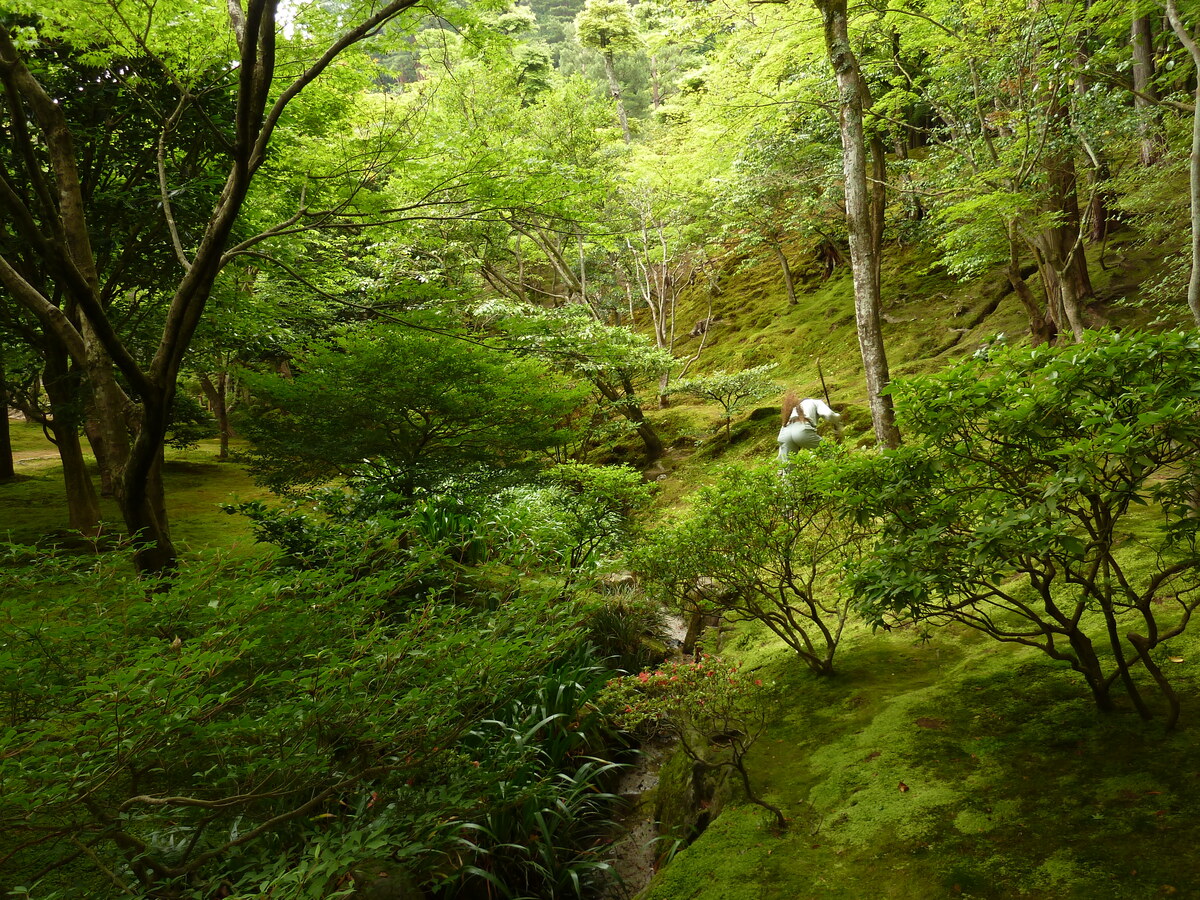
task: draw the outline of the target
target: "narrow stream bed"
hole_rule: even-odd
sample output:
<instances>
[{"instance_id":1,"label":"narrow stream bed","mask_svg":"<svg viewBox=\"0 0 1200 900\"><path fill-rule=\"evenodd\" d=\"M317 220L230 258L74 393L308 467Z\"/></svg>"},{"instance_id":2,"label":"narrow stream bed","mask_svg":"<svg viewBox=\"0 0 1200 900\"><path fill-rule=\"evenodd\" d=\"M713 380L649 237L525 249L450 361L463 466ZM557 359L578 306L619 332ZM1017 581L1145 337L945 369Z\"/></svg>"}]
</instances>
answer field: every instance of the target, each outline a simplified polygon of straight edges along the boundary
<instances>
[{"instance_id":1,"label":"narrow stream bed","mask_svg":"<svg viewBox=\"0 0 1200 900\"><path fill-rule=\"evenodd\" d=\"M658 785L660 768L670 756L674 746L673 741L659 740L642 746L638 758L622 776L614 790L624 801L625 811L616 821L621 836L610 848L610 861L620 878L601 895L602 900L626 900L633 897L645 888L656 871L655 862L665 847L660 846L654 813L654 792ZM687 630L687 624L681 616L668 615L664 635L677 656Z\"/></svg>"},{"instance_id":2,"label":"narrow stream bed","mask_svg":"<svg viewBox=\"0 0 1200 900\"><path fill-rule=\"evenodd\" d=\"M634 896L646 886L654 875L656 859L662 849L659 844L654 813L654 791L658 784L660 768L672 752L673 743L669 741L658 741L652 744L642 746L639 758L621 778L615 790L626 803L626 811L616 821L621 836L610 848L610 861L620 878L619 882L613 884L600 896L605 900L623 900Z\"/></svg>"}]
</instances>

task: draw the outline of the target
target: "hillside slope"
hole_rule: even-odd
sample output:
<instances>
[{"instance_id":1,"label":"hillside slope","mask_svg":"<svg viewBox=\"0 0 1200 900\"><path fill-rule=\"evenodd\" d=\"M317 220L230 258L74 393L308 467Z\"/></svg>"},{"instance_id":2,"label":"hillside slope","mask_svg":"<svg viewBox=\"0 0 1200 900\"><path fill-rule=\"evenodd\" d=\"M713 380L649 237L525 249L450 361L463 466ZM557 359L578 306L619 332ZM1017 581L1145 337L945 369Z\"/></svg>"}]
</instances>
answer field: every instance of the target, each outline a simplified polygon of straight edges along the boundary
<instances>
[{"instance_id":1,"label":"hillside slope","mask_svg":"<svg viewBox=\"0 0 1200 900\"><path fill-rule=\"evenodd\" d=\"M744 624L722 641L710 632L703 649L734 657L777 686L778 717L752 753L750 768L766 800L784 809L792 824L782 836L771 833L768 816L727 785L703 800L708 828L669 862L639 897L643 900L739 900L819 898L1139 898L1200 895L1200 875L1189 861L1200 827L1188 811L1200 803L1200 755L1193 730L1200 699L1200 637L1184 635L1166 650L1185 709L1182 727L1171 734L1127 711L1097 714L1079 677L1035 651L992 642L960 627L874 633L859 624L843 642L837 676L818 679L766 629ZM778 362L777 380L805 395L819 395L818 359L833 402L845 409L851 442L872 444L847 271L824 281L810 272L792 308L771 265L751 265L723 277L717 297L693 291L679 316L683 332L710 312L715 321L698 366L710 371ZM1003 331L1011 343L1028 339L1024 311L999 277L957 284L918 247L889 248L884 277L885 331L893 376L935 370ZM769 400L736 420L729 440L720 433L718 410L685 402L651 414L673 448L661 467L660 513L670 519L698 485L712 481L723 466L767 463L774 458L778 404ZM1099 301L1089 311L1095 326L1134 327L1187 324L1187 309L1154 310L1138 305L1141 285L1157 278L1162 261L1152 250L1119 241L1107 248L1106 269L1092 262ZM665 770L659 808L671 809L691 787L678 759ZM685 355L700 339L692 337L676 353Z\"/></svg>"}]
</instances>

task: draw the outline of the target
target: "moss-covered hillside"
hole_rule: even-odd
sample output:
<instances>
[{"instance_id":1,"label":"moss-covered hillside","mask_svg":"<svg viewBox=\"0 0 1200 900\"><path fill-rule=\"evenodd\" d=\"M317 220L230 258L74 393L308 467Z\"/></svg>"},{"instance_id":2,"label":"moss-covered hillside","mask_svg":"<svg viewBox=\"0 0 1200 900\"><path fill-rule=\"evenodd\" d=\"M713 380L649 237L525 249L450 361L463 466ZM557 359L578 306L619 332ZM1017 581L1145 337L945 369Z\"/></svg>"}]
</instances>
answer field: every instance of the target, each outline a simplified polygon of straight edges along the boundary
<instances>
[{"instance_id":1,"label":"moss-covered hillside","mask_svg":"<svg viewBox=\"0 0 1200 900\"><path fill-rule=\"evenodd\" d=\"M1184 722L1173 734L1125 709L1108 715L1097 713L1080 678L1038 652L991 641L961 627L878 632L857 624L838 652L838 675L819 679L764 628L744 624L719 647L711 633L704 649L736 658L777 686L778 716L752 753L751 770L765 799L784 809L792 824L782 836L771 832L769 816L728 785L706 801L707 829L665 866L640 896L644 900L739 900L825 898L1133 898L1200 896L1200 875L1192 859L1200 828L1192 812L1200 806L1200 668L1200 635L1173 640L1163 657L1184 702ZM777 270L767 264L746 266L723 277L716 297L694 292L679 315L685 331L712 306L713 324L699 366L731 370L775 361L779 382L805 395L820 395L817 358L833 401L845 410L852 442L872 443L847 270L827 279L806 275L795 306L789 306ZM887 252L884 277L885 333L893 377L937 369L1002 331L1012 343L1028 339L1024 312L1000 276L959 284L918 247L892 247ZM718 410L684 402L651 415L672 444L658 498L664 519L684 508L692 491L727 464L765 464L774 457L778 405L769 400L735 420L731 439L720 434ZM1095 326L1186 324L1186 310L1151 310L1138 304L1141 285L1159 279L1162 262L1153 251L1117 241L1107 248L1104 268L1095 250L1092 269L1099 300L1089 311ZM677 764L665 769L662 792L679 791Z\"/></svg>"}]
</instances>

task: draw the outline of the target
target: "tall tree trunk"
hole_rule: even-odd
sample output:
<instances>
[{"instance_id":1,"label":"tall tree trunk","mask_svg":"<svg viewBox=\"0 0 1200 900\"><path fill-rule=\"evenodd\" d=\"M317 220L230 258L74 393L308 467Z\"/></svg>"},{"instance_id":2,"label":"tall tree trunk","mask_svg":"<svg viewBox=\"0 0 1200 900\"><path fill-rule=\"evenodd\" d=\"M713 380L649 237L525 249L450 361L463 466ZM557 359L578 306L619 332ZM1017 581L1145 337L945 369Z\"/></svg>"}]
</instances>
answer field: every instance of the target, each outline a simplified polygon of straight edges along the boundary
<instances>
[{"instance_id":1,"label":"tall tree trunk","mask_svg":"<svg viewBox=\"0 0 1200 900\"><path fill-rule=\"evenodd\" d=\"M65 353L52 348L46 354L43 383L50 405L49 427L61 461L70 529L93 535L98 532L101 515L98 497L86 465L79 433L80 417L76 411L80 406L80 387L69 369L69 361Z\"/></svg>"},{"instance_id":2,"label":"tall tree trunk","mask_svg":"<svg viewBox=\"0 0 1200 900\"><path fill-rule=\"evenodd\" d=\"M610 51L606 51L602 53L604 61L606 74L609 86L610 94L614 101L625 144L631 143L631 134L626 110L622 99L620 86L615 74L614 54Z\"/></svg>"},{"instance_id":3,"label":"tall tree trunk","mask_svg":"<svg viewBox=\"0 0 1200 900\"><path fill-rule=\"evenodd\" d=\"M878 441L884 448L896 448L900 442L891 397L882 393L890 381L881 328L880 271L880 245L884 188L881 178L882 154L874 153L875 185L869 185L867 175L867 147L863 124L863 110L869 103L869 97L849 40L846 0L813 0L822 16L828 57L835 73L839 90L839 122L842 140L847 220L854 287L857 330L866 379L874 429Z\"/></svg>"},{"instance_id":4,"label":"tall tree trunk","mask_svg":"<svg viewBox=\"0 0 1200 900\"><path fill-rule=\"evenodd\" d=\"M1089 238L1093 242L1100 243L1107 237L1110 220L1110 208L1113 198L1113 192L1109 186L1110 168L1103 146L1094 140L1086 128L1079 128L1078 133L1080 143L1090 164L1090 187L1088 205L1090 224ZM1085 31L1078 38L1077 67L1075 87L1077 96L1085 98L1091 86L1087 75L1091 61L1090 34Z\"/></svg>"},{"instance_id":5,"label":"tall tree trunk","mask_svg":"<svg viewBox=\"0 0 1200 900\"><path fill-rule=\"evenodd\" d=\"M1010 256L1006 275L1010 284L1027 313L1030 329L1030 342L1032 346L1053 343L1057 333L1052 320L1038 303L1027 283L1021 270L1018 238L1015 226L1010 224L1009 235Z\"/></svg>"},{"instance_id":6,"label":"tall tree trunk","mask_svg":"<svg viewBox=\"0 0 1200 900\"><path fill-rule=\"evenodd\" d=\"M62 466L69 526L72 530L91 535L98 533L100 518L99 501L90 475L87 468L79 433L74 425L59 425L55 416L50 424Z\"/></svg>"},{"instance_id":7,"label":"tall tree trunk","mask_svg":"<svg viewBox=\"0 0 1200 900\"><path fill-rule=\"evenodd\" d=\"M199 378L201 387L217 420L219 432L219 448L218 459L223 461L229 459L229 443L231 438L235 436L235 432L229 420L228 405L229 377L226 372L217 372L215 384L207 374L201 374Z\"/></svg>"},{"instance_id":8,"label":"tall tree trunk","mask_svg":"<svg viewBox=\"0 0 1200 900\"><path fill-rule=\"evenodd\" d=\"M1076 341L1080 340L1084 329L1083 308L1094 296L1080 232L1081 222L1077 190L1077 178L1072 149L1068 140L1070 115L1067 106L1055 96L1047 109L1048 127L1056 133L1052 138L1061 138L1060 149L1048 149L1044 163L1046 178L1046 211L1051 214L1055 224L1042 230L1035 240L1047 266L1053 270L1061 300L1061 309L1066 321L1056 317L1055 321L1061 331L1064 325L1069 326Z\"/></svg>"},{"instance_id":9,"label":"tall tree trunk","mask_svg":"<svg viewBox=\"0 0 1200 900\"><path fill-rule=\"evenodd\" d=\"M634 427L642 441L649 459L654 460L664 456L665 446L650 422L646 419L639 403L637 402L632 381L627 377L621 376L621 391L609 384L601 381L595 382L598 390Z\"/></svg>"},{"instance_id":10,"label":"tall tree trunk","mask_svg":"<svg viewBox=\"0 0 1200 900\"><path fill-rule=\"evenodd\" d=\"M12 479L15 474L15 465L13 455L9 414L10 405L9 401L6 375L4 346L0 343L0 407L0 411L3 415L3 420L0 424L0 480Z\"/></svg>"},{"instance_id":11,"label":"tall tree trunk","mask_svg":"<svg viewBox=\"0 0 1200 900\"><path fill-rule=\"evenodd\" d=\"M142 407L142 418L136 438L130 450L127 463L117 478L116 498L129 534L135 545L134 562L140 572L162 574L173 573L177 563L177 554L168 523L162 474L165 437L168 425L169 412L175 389L173 384L156 391L157 396L147 396Z\"/></svg>"},{"instance_id":12,"label":"tall tree trunk","mask_svg":"<svg viewBox=\"0 0 1200 900\"><path fill-rule=\"evenodd\" d=\"M1186 29L1179 15L1175 0L1167 0L1166 11L1172 28L1191 56L1197 79L1189 169L1190 185L1190 213L1192 261L1188 290L1188 304L1195 322L1200 326L1200 47Z\"/></svg>"},{"instance_id":13,"label":"tall tree trunk","mask_svg":"<svg viewBox=\"0 0 1200 900\"><path fill-rule=\"evenodd\" d=\"M1142 15L1133 17L1131 28L1132 73L1134 92L1134 106L1140 117L1138 128L1140 139L1140 161L1143 166L1151 166L1157 161L1162 147L1155 119L1158 97L1153 81L1154 72L1153 53L1153 28L1150 16Z\"/></svg>"},{"instance_id":14,"label":"tall tree trunk","mask_svg":"<svg viewBox=\"0 0 1200 900\"><path fill-rule=\"evenodd\" d=\"M652 110L658 110L662 104L662 96L661 79L658 64L657 56L651 53L649 57L651 84L651 92Z\"/></svg>"},{"instance_id":15,"label":"tall tree trunk","mask_svg":"<svg viewBox=\"0 0 1200 900\"><path fill-rule=\"evenodd\" d=\"M793 277L787 258L779 242L775 241L770 244L779 264L783 277L788 298L789 305L796 305L797 301Z\"/></svg>"},{"instance_id":16,"label":"tall tree trunk","mask_svg":"<svg viewBox=\"0 0 1200 900\"><path fill-rule=\"evenodd\" d=\"M116 497L119 483L130 454L130 433L135 423L130 421L131 405L127 396L115 380L112 361L98 340L93 330L85 319L82 328L87 355L87 379L91 393L88 421L85 429L100 471L101 491L104 496Z\"/></svg>"}]
</instances>

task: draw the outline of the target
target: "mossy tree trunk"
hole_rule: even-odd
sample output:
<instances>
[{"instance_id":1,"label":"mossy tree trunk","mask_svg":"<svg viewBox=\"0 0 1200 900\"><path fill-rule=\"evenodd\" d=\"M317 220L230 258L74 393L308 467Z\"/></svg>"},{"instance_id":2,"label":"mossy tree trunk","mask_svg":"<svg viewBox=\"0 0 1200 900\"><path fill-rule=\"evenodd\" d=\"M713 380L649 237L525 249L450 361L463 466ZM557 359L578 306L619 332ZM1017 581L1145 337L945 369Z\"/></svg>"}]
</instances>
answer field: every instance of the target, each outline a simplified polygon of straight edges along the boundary
<instances>
[{"instance_id":1,"label":"mossy tree trunk","mask_svg":"<svg viewBox=\"0 0 1200 900\"><path fill-rule=\"evenodd\" d=\"M5 363L4 347L0 343L0 402L3 406L3 420L0 424L0 480L12 479L15 475L15 467L12 447L10 422L8 414L9 405Z\"/></svg>"},{"instance_id":2,"label":"mossy tree trunk","mask_svg":"<svg viewBox=\"0 0 1200 900\"><path fill-rule=\"evenodd\" d=\"M894 448L901 444L891 397L883 393L890 379L881 325L880 272L880 250L885 189L882 148L877 139L872 142L873 183L868 182L868 144L864 133L863 112L870 103L870 98L849 38L846 0L812 0L822 16L828 57L836 76L839 94L838 105L842 147L847 220L854 288L857 331L868 390L868 397L876 439L883 448Z\"/></svg>"},{"instance_id":3,"label":"mossy tree trunk","mask_svg":"<svg viewBox=\"0 0 1200 900\"><path fill-rule=\"evenodd\" d=\"M1195 97L1196 105L1193 114L1193 124L1189 166L1190 190L1191 255L1191 271L1188 290L1188 304L1195 322L1200 326L1200 46L1188 32L1180 17L1175 0L1167 0L1166 10L1169 21L1178 38L1190 54L1197 77Z\"/></svg>"}]
</instances>

